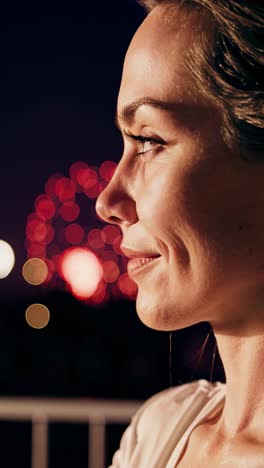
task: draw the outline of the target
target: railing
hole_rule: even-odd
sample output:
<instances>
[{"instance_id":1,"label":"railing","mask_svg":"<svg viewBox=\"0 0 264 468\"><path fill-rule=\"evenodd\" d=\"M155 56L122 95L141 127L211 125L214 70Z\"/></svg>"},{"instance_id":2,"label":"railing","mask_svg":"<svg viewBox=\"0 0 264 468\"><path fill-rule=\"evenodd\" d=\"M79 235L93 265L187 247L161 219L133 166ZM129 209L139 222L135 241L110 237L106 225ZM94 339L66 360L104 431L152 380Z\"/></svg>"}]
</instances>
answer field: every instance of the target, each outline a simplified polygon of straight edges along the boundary
<instances>
[{"instance_id":1,"label":"railing","mask_svg":"<svg viewBox=\"0 0 264 468\"><path fill-rule=\"evenodd\" d=\"M26 398L0 398L0 420L27 421L32 421L32 441L31 468L48 468L48 427L50 422L86 422L89 426L88 455L88 468L105 468L105 427L107 423L128 423L133 415L142 403L133 401L104 401L81 399L76 400L70 399L42 399L36 398L32 399Z\"/></svg>"}]
</instances>

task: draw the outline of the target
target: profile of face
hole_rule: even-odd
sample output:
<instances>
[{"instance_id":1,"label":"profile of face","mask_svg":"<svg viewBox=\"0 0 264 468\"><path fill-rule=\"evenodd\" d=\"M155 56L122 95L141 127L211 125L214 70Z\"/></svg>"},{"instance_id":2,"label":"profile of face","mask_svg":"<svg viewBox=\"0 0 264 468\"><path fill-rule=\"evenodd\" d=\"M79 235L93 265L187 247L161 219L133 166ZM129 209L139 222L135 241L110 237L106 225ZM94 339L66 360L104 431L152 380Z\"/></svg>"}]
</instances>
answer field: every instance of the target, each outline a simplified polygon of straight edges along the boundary
<instances>
[{"instance_id":1,"label":"profile of face","mask_svg":"<svg viewBox=\"0 0 264 468\"><path fill-rule=\"evenodd\" d=\"M106 221L120 226L123 236L122 247L125 255L142 258L129 261L128 273L138 287L136 306L139 317L149 327L161 330L174 330L184 328L207 320L216 328L250 334L249 327L263 324L264 302L264 183L264 165L252 164L241 159L239 152L228 149L221 135L221 115L213 103L199 93L190 73L184 68L184 57L192 41L192 25L181 22L181 16L172 23L167 20L161 7L156 7L147 17L134 35L126 55L118 100L117 116L124 143L124 151L113 178L97 200L97 213Z\"/></svg>"}]
</instances>

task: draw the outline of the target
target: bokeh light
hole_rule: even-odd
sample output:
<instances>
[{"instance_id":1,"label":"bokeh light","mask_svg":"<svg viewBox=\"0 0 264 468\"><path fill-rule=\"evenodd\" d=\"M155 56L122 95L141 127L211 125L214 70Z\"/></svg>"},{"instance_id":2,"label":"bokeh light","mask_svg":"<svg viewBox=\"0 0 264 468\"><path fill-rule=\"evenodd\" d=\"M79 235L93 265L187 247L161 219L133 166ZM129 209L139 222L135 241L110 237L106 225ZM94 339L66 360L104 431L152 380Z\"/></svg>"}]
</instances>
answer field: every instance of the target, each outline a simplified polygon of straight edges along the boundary
<instances>
[{"instance_id":1,"label":"bokeh light","mask_svg":"<svg viewBox=\"0 0 264 468\"><path fill-rule=\"evenodd\" d=\"M34 285L39 285L43 283L47 278L49 270L46 264L42 259L38 258L31 258L23 265L22 272L23 277L29 284Z\"/></svg>"},{"instance_id":2,"label":"bokeh light","mask_svg":"<svg viewBox=\"0 0 264 468\"><path fill-rule=\"evenodd\" d=\"M85 248L81 247L75 247L66 251L62 256L60 268L61 268L61 274L70 287L71 290L74 295L79 298L90 298L96 290L103 275L103 269L98 259L92 252Z\"/></svg>"},{"instance_id":3,"label":"bokeh light","mask_svg":"<svg viewBox=\"0 0 264 468\"><path fill-rule=\"evenodd\" d=\"M15 257L14 252L10 244L3 240L0 240L0 279L2 279L8 276L12 270L14 266L15 261Z\"/></svg>"},{"instance_id":4,"label":"bokeh light","mask_svg":"<svg viewBox=\"0 0 264 468\"><path fill-rule=\"evenodd\" d=\"M128 273L125 273L121 275L118 280L118 285L121 291L126 295L132 298L134 298L136 295L137 291L137 287L135 283L131 280L127 274Z\"/></svg>"},{"instance_id":5,"label":"bokeh light","mask_svg":"<svg viewBox=\"0 0 264 468\"><path fill-rule=\"evenodd\" d=\"M61 217L63 219L68 222L70 222L75 221L78 217L80 213L80 208L77 203L70 201L63 203L59 209L59 214Z\"/></svg>"},{"instance_id":6,"label":"bokeh light","mask_svg":"<svg viewBox=\"0 0 264 468\"><path fill-rule=\"evenodd\" d=\"M117 237L120 237L120 234L121 232L119 227L111 225L108 225L104 227L102 231L104 233L105 237L105 242L108 244L113 244L113 243Z\"/></svg>"},{"instance_id":7,"label":"bokeh light","mask_svg":"<svg viewBox=\"0 0 264 468\"><path fill-rule=\"evenodd\" d=\"M51 219L54 215L56 210L55 205L51 198L47 195L41 195L36 198L34 206L35 206L35 210L40 219L45 220L45 221Z\"/></svg>"},{"instance_id":8,"label":"bokeh light","mask_svg":"<svg viewBox=\"0 0 264 468\"><path fill-rule=\"evenodd\" d=\"M99 229L91 229L88 234L88 235L87 239L89 244L92 248L97 249L104 247L106 238L103 232Z\"/></svg>"},{"instance_id":9,"label":"bokeh light","mask_svg":"<svg viewBox=\"0 0 264 468\"><path fill-rule=\"evenodd\" d=\"M106 161L101 164L99 171L100 174L103 179L108 182L110 181L116 169L117 165L117 164L112 161Z\"/></svg>"},{"instance_id":10,"label":"bokeh light","mask_svg":"<svg viewBox=\"0 0 264 468\"><path fill-rule=\"evenodd\" d=\"M69 175L58 173L51 175L45 185L45 192L37 197L34 204L35 211L27 216L25 245L28 259L37 258L45 263L48 269L48 275L43 284L49 288L56 287L62 287L79 298L89 297L88 302L100 303L112 297L126 297L130 299L134 298L136 286L133 282L125 273L127 269L127 259L121 251L122 233L118 226L106 225L100 217L95 213L95 200L111 179L118 165L112 161L105 161L100 167L92 166L82 161L77 161L70 166ZM61 267L62 261L65 257L65 253L74 248L80 248L94 256L101 269L101 278L91 296L91 291L86 292L76 286L75 281L68 281L62 273ZM87 279L87 272L83 276Z\"/></svg>"},{"instance_id":11,"label":"bokeh light","mask_svg":"<svg viewBox=\"0 0 264 468\"><path fill-rule=\"evenodd\" d=\"M84 230L79 224L75 223L74 223L67 226L64 231L64 236L66 240L69 244L80 244L82 241L84 237Z\"/></svg>"},{"instance_id":12,"label":"bokeh light","mask_svg":"<svg viewBox=\"0 0 264 468\"><path fill-rule=\"evenodd\" d=\"M116 262L112 260L110 260L103 263L103 279L108 283L114 283L118 278L120 274L120 271L118 266Z\"/></svg>"},{"instance_id":13,"label":"bokeh light","mask_svg":"<svg viewBox=\"0 0 264 468\"><path fill-rule=\"evenodd\" d=\"M45 327L49 323L50 317L50 313L48 308L42 304L37 303L31 305L27 308L25 316L26 320L30 327L37 329L41 329Z\"/></svg>"},{"instance_id":14,"label":"bokeh light","mask_svg":"<svg viewBox=\"0 0 264 468\"><path fill-rule=\"evenodd\" d=\"M71 179L66 177L63 177L58 180L57 181L55 185L55 192L59 199L63 202L74 199L76 191L76 185Z\"/></svg>"}]
</instances>

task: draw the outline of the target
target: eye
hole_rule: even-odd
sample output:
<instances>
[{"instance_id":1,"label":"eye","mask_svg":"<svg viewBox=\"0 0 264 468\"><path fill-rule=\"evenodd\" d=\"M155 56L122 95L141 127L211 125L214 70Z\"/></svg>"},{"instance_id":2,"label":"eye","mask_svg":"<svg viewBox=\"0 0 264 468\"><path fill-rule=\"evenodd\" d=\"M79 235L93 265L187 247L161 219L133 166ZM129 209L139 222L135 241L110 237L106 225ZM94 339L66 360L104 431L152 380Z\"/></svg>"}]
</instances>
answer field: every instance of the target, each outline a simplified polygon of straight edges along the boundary
<instances>
[{"instance_id":1,"label":"eye","mask_svg":"<svg viewBox=\"0 0 264 468\"><path fill-rule=\"evenodd\" d=\"M141 135L136 135L126 132L125 131L125 136L126 134L127 138L133 141L137 141L140 145L141 147L139 152L137 152L137 155L143 155L149 152L157 147L157 146L164 145L164 141L160 140L156 138L148 137Z\"/></svg>"}]
</instances>

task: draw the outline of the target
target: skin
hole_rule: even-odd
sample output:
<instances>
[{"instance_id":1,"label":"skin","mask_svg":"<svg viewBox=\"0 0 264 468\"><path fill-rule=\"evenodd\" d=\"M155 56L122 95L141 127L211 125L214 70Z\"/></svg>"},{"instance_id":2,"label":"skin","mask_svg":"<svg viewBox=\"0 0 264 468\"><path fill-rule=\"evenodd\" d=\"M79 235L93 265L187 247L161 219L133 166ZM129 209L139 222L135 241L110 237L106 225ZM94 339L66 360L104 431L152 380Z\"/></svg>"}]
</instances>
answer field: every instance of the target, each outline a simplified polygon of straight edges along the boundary
<instances>
[{"instance_id":1,"label":"skin","mask_svg":"<svg viewBox=\"0 0 264 468\"><path fill-rule=\"evenodd\" d=\"M227 149L220 132L222 116L215 105L199 94L190 74L184 68L184 54L192 44L192 24L181 22L181 15L172 25L166 21L161 7L156 7L140 26L132 40L126 55L118 100L119 123L124 139L124 151L114 176L97 201L97 213L107 222L119 225L123 234L123 245L144 252L151 252L161 256L143 270L130 276L138 286L136 306L139 317L147 326L159 330L178 330L206 320L212 325L226 375L226 400L223 410L214 422L201 428L201 436L210 438L211 446L231 455L239 447L238 456L253 446L255 450L264 443L264 245L263 189L264 165L242 161L238 151ZM180 108L178 114L144 105L137 110L134 119L127 123L121 120L122 107L144 96L158 99ZM164 144L144 144L128 139L126 132L160 139ZM137 154L146 150L144 155Z\"/></svg>"}]
</instances>

